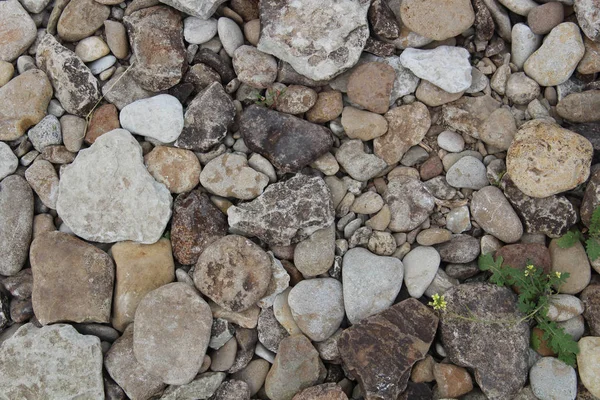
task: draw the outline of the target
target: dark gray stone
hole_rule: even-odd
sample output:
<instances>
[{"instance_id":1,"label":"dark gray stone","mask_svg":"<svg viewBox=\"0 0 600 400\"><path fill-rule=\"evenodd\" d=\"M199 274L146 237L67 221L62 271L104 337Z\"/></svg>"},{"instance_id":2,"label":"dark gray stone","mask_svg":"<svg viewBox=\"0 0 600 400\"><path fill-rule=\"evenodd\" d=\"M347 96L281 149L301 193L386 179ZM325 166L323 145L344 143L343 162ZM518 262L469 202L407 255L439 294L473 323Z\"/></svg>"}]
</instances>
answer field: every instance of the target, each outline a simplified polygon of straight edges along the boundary
<instances>
[{"instance_id":1,"label":"dark gray stone","mask_svg":"<svg viewBox=\"0 0 600 400\"><path fill-rule=\"evenodd\" d=\"M368 18L374 34L383 39L393 40L398 38L400 34L400 28L394 14L388 5L387 1L383 0L374 0L371 5L368 12Z\"/></svg>"},{"instance_id":2,"label":"dark gray stone","mask_svg":"<svg viewBox=\"0 0 600 400\"><path fill-rule=\"evenodd\" d=\"M473 261L479 256L480 248L479 240L474 237L464 234L455 234L450 241L439 244L434 246L440 254L442 261L452 263L467 263Z\"/></svg>"},{"instance_id":3,"label":"dark gray stone","mask_svg":"<svg viewBox=\"0 0 600 400\"><path fill-rule=\"evenodd\" d=\"M258 320L257 331L258 329L258 340L269 350L277 354L280 342L286 337L289 336L288 332L277 320L274 315L273 308L269 307L261 310Z\"/></svg>"},{"instance_id":4,"label":"dark gray stone","mask_svg":"<svg viewBox=\"0 0 600 400\"><path fill-rule=\"evenodd\" d=\"M239 380L233 380L233 379L222 383L210 400L250 400L250 391L249 387L247 383Z\"/></svg>"},{"instance_id":5,"label":"dark gray stone","mask_svg":"<svg viewBox=\"0 0 600 400\"><path fill-rule=\"evenodd\" d=\"M230 373L234 373L244 369L249 364L253 357L258 339L257 330L253 329L240 328L236 328L235 338L237 342L237 353L232 367L226 372Z\"/></svg>"},{"instance_id":6,"label":"dark gray stone","mask_svg":"<svg viewBox=\"0 0 600 400\"><path fill-rule=\"evenodd\" d=\"M477 40L482 41L489 41L493 37L495 26L492 16L489 10L486 6L483 0L472 0L473 7L475 12L475 20L474 24L476 36Z\"/></svg>"},{"instance_id":7,"label":"dark gray stone","mask_svg":"<svg viewBox=\"0 0 600 400\"><path fill-rule=\"evenodd\" d=\"M205 64L216 71L220 76L224 84L226 84L236 77L235 73L232 66L226 63L219 55L212 51L208 49L200 49L196 54L194 58L194 64L199 63Z\"/></svg>"}]
</instances>

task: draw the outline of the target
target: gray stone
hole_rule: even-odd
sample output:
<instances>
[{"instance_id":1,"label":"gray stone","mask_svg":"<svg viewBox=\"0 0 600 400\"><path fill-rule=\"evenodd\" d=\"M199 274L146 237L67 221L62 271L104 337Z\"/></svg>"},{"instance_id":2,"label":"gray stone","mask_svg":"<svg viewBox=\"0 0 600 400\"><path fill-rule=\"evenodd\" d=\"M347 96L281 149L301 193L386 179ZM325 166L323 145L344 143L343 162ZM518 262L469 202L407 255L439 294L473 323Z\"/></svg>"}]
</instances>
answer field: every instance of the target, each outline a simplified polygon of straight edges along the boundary
<instances>
[{"instance_id":1,"label":"gray stone","mask_svg":"<svg viewBox=\"0 0 600 400\"><path fill-rule=\"evenodd\" d=\"M500 189L494 186L487 186L473 193L470 210L473 218L479 225L483 229L488 233L494 236L505 243L513 243L519 240L523 233L523 227L518 216Z\"/></svg>"},{"instance_id":2,"label":"gray stone","mask_svg":"<svg viewBox=\"0 0 600 400\"><path fill-rule=\"evenodd\" d=\"M62 144L62 135L60 123L56 116L52 115L48 115L41 120L41 121L28 131L28 138L37 151L42 152L45 147L53 145L58 145Z\"/></svg>"},{"instance_id":3,"label":"gray stone","mask_svg":"<svg viewBox=\"0 0 600 400\"><path fill-rule=\"evenodd\" d=\"M169 5L178 10L185 12L185 13L199 18L203 20L209 19L220 5L227 0L203 0L199 2L191 0L162 0L161 2L165 4Z\"/></svg>"},{"instance_id":4,"label":"gray stone","mask_svg":"<svg viewBox=\"0 0 600 400\"><path fill-rule=\"evenodd\" d=\"M210 400L250 400L250 390L248 385L246 382L233 379L231 379L222 383L213 396Z\"/></svg>"},{"instance_id":5,"label":"gray stone","mask_svg":"<svg viewBox=\"0 0 600 400\"><path fill-rule=\"evenodd\" d=\"M439 254L435 248L428 246L419 246L407 253L402 260L405 269L404 282L410 295L415 298L421 298L434 279L439 267L441 259Z\"/></svg>"},{"instance_id":6,"label":"gray stone","mask_svg":"<svg viewBox=\"0 0 600 400\"><path fill-rule=\"evenodd\" d=\"M462 158L452 165L448 170L446 177L447 180L450 185L457 188L465 188L477 190L489 185L485 165L473 156L467 156Z\"/></svg>"},{"instance_id":7,"label":"gray stone","mask_svg":"<svg viewBox=\"0 0 600 400\"><path fill-rule=\"evenodd\" d=\"M577 18L577 21L582 30L587 37L596 42L600 41L600 18L598 14L598 3L593 0L574 0L574 6Z\"/></svg>"},{"instance_id":8,"label":"gray stone","mask_svg":"<svg viewBox=\"0 0 600 400\"><path fill-rule=\"evenodd\" d=\"M473 7L470 1L466 0L436 0L427 3L416 0L406 0L401 3L400 12L402 22L405 28L429 38L440 41L458 36L472 26L475 19Z\"/></svg>"},{"instance_id":9,"label":"gray stone","mask_svg":"<svg viewBox=\"0 0 600 400\"><path fill-rule=\"evenodd\" d=\"M244 37L242 32L240 28L235 21L229 18L225 17L220 17L217 22L217 27L219 38L222 44L223 48L229 57L233 57L236 49L244 44Z\"/></svg>"},{"instance_id":10,"label":"gray stone","mask_svg":"<svg viewBox=\"0 0 600 400\"><path fill-rule=\"evenodd\" d=\"M480 245L478 240L471 236L464 234L455 234L450 241L440 244L434 246L438 251L441 257L442 261L450 263L467 263L476 259L480 253Z\"/></svg>"},{"instance_id":11,"label":"gray stone","mask_svg":"<svg viewBox=\"0 0 600 400\"><path fill-rule=\"evenodd\" d=\"M217 32L217 21L211 18L207 20L192 16L184 19L184 35L185 41L191 44L202 44L207 42L215 36Z\"/></svg>"},{"instance_id":12,"label":"gray stone","mask_svg":"<svg viewBox=\"0 0 600 400\"><path fill-rule=\"evenodd\" d=\"M461 135L457 134L456 132L450 131L444 131L439 134L437 138L437 142L440 147L441 148L450 152L460 152L464 150L465 142Z\"/></svg>"},{"instance_id":13,"label":"gray stone","mask_svg":"<svg viewBox=\"0 0 600 400\"><path fill-rule=\"evenodd\" d=\"M384 199L390 208L391 214L391 221L388 228L394 232L408 232L414 229L427 220L435 205L434 198L427 190L422 182L414 178L402 175L398 175L389 181L387 188L383 195Z\"/></svg>"},{"instance_id":14,"label":"gray stone","mask_svg":"<svg viewBox=\"0 0 600 400\"><path fill-rule=\"evenodd\" d=\"M364 151L364 143L360 140L350 140L343 143L335 154L336 159L351 177L360 181L366 181L371 179L383 171L387 166L386 162L374 154L369 154Z\"/></svg>"},{"instance_id":15,"label":"gray stone","mask_svg":"<svg viewBox=\"0 0 600 400\"><path fill-rule=\"evenodd\" d=\"M3 29L0 33L0 60L11 62L24 53L36 39L37 32L35 23L18 0L9 0L0 3L0 25Z\"/></svg>"},{"instance_id":16,"label":"gray stone","mask_svg":"<svg viewBox=\"0 0 600 400\"><path fill-rule=\"evenodd\" d=\"M556 110L561 117L568 120L576 122L593 122L600 121L600 114L598 111L598 105L600 102L600 90L587 90L580 93L571 93L562 98L557 105Z\"/></svg>"},{"instance_id":17,"label":"gray stone","mask_svg":"<svg viewBox=\"0 0 600 400\"><path fill-rule=\"evenodd\" d=\"M141 147L129 132L119 129L102 134L89 149L80 151L74 162L64 169L61 175L57 205L58 213L68 227L79 236L87 240L109 242L132 240L144 243L154 243L160 238L171 215L171 196L167 188L153 179L144 166ZM143 191L145 196L138 196Z\"/></svg>"},{"instance_id":18,"label":"gray stone","mask_svg":"<svg viewBox=\"0 0 600 400\"><path fill-rule=\"evenodd\" d=\"M543 36L534 34L528 25L522 23L518 23L513 26L511 36L512 40L511 49L511 61L520 69L522 69L525 62L541 45Z\"/></svg>"},{"instance_id":19,"label":"gray stone","mask_svg":"<svg viewBox=\"0 0 600 400\"><path fill-rule=\"evenodd\" d=\"M109 18L111 8L93 0L75 0L67 2L58 19L57 29L59 36L62 40L71 42L78 41L91 36L99 29L103 26L104 21Z\"/></svg>"},{"instance_id":20,"label":"gray stone","mask_svg":"<svg viewBox=\"0 0 600 400\"><path fill-rule=\"evenodd\" d=\"M112 77L102 88L102 93L107 101L115 105L120 110L129 104L139 100L151 97L154 93L144 89L133 79L131 69L122 69L116 71Z\"/></svg>"},{"instance_id":21,"label":"gray stone","mask_svg":"<svg viewBox=\"0 0 600 400\"><path fill-rule=\"evenodd\" d=\"M537 82L530 78L522 72L518 72L510 75L506 87L506 96L516 104L521 105L525 105L527 104L540 95L541 90Z\"/></svg>"},{"instance_id":22,"label":"gray stone","mask_svg":"<svg viewBox=\"0 0 600 400\"><path fill-rule=\"evenodd\" d=\"M18 167L19 161L17 157L6 143L0 141L0 181L6 177L14 173Z\"/></svg>"},{"instance_id":23,"label":"gray stone","mask_svg":"<svg viewBox=\"0 0 600 400\"><path fill-rule=\"evenodd\" d=\"M537 398L542 400L559 399L575 399L577 395L577 375L575 369L554 357L544 357L537 361L530 371L530 382L533 393Z\"/></svg>"},{"instance_id":24,"label":"gray stone","mask_svg":"<svg viewBox=\"0 0 600 400\"><path fill-rule=\"evenodd\" d=\"M314 232L308 238L297 244L294 250L294 266L306 277L313 277L327 272L333 264L335 255L335 227L332 225Z\"/></svg>"},{"instance_id":25,"label":"gray stone","mask_svg":"<svg viewBox=\"0 0 600 400\"><path fill-rule=\"evenodd\" d=\"M25 178L45 206L52 209L56 209L57 205L57 200L59 188L59 179L54 167L49 161L39 158L34 161L25 172Z\"/></svg>"},{"instance_id":26,"label":"gray stone","mask_svg":"<svg viewBox=\"0 0 600 400\"><path fill-rule=\"evenodd\" d=\"M269 87L274 82L277 77L277 60L272 56L257 50L254 46L242 45L237 48L233 54L233 66L239 80L243 83L255 88L262 89ZM236 27L238 26L234 23Z\"/></svg>"},{"instance_id":27,"label":"gray stone","mask_svg":"<svg viewBox=\"0 0 600 400\"><path fill-rule=\"evenodd\" d=\"M178 386L170 385L164 392L160 399L161 400L202 400L212 398L211 396L215 393L227 375L222 372L207 372L200 375L190 382L190 383Z\"/></svg>"},{"instance_id":28,"label":"gray stone","mask_svg":"<svg viewBox=\"0 0 600 400\"><path fill-rule=\"evenodd\" d=\"M146 99L141 99L125 106L121 111L119 115L119 120L123 128L134 134L141 135L155 139L163 143L169 143L175 141L181 133L184 125L183 108L178 99L168 94L163 94Z\"/></svg>"},{"instance_id":29,"label":"gray stone","mask_svg":"<svg viewBox=\"0 0 600 400\"><path fill-rule=\"evenodd\" d=\"M258 319L257 329L259 342L266 348L274 353L277 353L281 340L282 340L290 335L285 328L279 323L275 317L272 307L262 309Z\"/></svg>"}]
</instances>

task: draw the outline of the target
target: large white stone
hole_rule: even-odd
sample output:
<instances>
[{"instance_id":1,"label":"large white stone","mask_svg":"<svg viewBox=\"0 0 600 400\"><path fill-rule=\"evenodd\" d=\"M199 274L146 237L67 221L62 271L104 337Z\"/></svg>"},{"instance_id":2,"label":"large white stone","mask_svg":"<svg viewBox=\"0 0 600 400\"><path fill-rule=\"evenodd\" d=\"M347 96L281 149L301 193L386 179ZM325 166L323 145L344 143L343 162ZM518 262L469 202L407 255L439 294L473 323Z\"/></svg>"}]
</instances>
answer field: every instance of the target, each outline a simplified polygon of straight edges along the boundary
<instances>
[{"instance_id":1,"label":"large white stone","mask_svg":"<svg viewBox=\"0 0 600 400\"><path fill-rule=\"evenodd\" d=\"M399 58L403 66L411 70L415 75L432 83L442 89L450 93L458 93L467 90L471 85L472 80L471 67L469 60L469 52L465 49L460 47L444 46L440 46L432 50L422 50L410 48L403 51Z\"/></svg>"},{"instance_id":2,"label":"large white stone","mask_svg":"<svg viewBox=\"0 0 600 400\"><path fill-rule=\"evenodd\" d=\"M162 3L169 5L178 10L185 12L185 13L199 18L205 20L211 17L216 10L220 5L227 0L161 0Z\"/></svg>"},{"instance_id":3,"label":"large white stone","mask_svg":"<svg viewBox=\"0 0 600 400\"><path fill-rule=\"evenodd\" d=\"M420 298L425 292L434 279L438 270L440 264L441 258L439 254L435 248L428 246L421 246L412 250L403 258L403 262L405 270L404 281L410 295L415 298Z\"/></svg>"},{"instance_id":4,"label":"large white stone","mask_svg":"<svg viewBox=\"0 0 600 400\"><path fill-rule=\"evenodd\" d=\"M121 125L124 128L135 134L153 138L163 143L169 143L175 141L179 136L183 130L184 122L183 108L178 99L173 96L166 94L162 94L150 98L138 100L124 107L121 111L119 117Z\"/></svg>"},{"instance_id":5,"label":"large white stone","mask_svg":"<svg viewBox=\"0 0 600 400\"><path fill-rule=\"evenodd\" d=\"M202 44L207 42L215 36L217 32L217 21L214 19L203 20L199 18L191 16L184 19L184 37L187 42L191 44Z\"/></svg>"},{"instance_id":6,"label":"large white stone","mask_svg":"<svg viewBox=\"0 0 600 400\"><path fill-rule=\"evenodd\" d=\"M168 189L163 184L156 182L144 166L141 147L129 132L123 129L117 129L101 135L90 148L80 151L75 161L64 169L61 175L57 205L57 212L69 228L77 235L87 240L99 242L112 242L130 240L148 244L156 242L160 238L171 215L171 205L172 199Z\"/></svg>"}]
</instances>

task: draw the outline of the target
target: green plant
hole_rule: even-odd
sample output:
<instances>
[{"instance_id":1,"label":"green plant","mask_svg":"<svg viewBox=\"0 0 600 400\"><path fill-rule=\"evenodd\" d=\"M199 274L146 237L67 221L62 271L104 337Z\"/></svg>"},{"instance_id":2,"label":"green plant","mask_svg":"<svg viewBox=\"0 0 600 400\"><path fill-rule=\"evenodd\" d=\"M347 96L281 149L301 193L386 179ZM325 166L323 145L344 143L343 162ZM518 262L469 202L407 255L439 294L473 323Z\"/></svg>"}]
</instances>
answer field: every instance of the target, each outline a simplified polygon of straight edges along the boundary
<instances>
[{"instance_id":1,"label":"green plant","mask_svg":"<svg viewBox=\"0 0 600 400\"><path fill-rule=\"evenodd\" d=\"M585 249L588 256L591 261L594 261L600 257L600 206L597 206L593 212L590 222L587 240L584 236L582 232L575 228L570 231L557 240L557 245L562 248L569 248L579 241L585 243Z\"/></svg>"},{"instance_id":2,"label":"green plant","mask_svg":"<svg viewBox=\"0 0 600 400\"><path fill-rule=\"evenodd\" d=\"M264 96L259 93L256 97L255 104L272 109L276 107L279 97L285 93L286 89L280 90L276 90L272 88L268 88L266 91Z\"/></svg>"},{"instance_id":3,"label":"green plant","mask_svg":"<svg viewBox=\"0 0 600 400\"><path fill-rule=\"evenodd\" d=\"M559 359L571 366L575 365L576 355L579 351L578 345L569 334L565 333L562 328L548 318L548 311L551 295L558 293L557 289L570 277L568 273L555 272L550 274L545 274L542 268L537 268L532 264L528 264L524 270L503 265L503 257L493 258L492 253L479 256L479 269L491 272L490 282L502 287L507 286L514 287L518 292L518 309L525 315L520 321L534 321L543 333L542 339L547 342L549 348L558 355ZM532 342L536 350L540 343L537 339Z\"/></svg>"}]
</instances>

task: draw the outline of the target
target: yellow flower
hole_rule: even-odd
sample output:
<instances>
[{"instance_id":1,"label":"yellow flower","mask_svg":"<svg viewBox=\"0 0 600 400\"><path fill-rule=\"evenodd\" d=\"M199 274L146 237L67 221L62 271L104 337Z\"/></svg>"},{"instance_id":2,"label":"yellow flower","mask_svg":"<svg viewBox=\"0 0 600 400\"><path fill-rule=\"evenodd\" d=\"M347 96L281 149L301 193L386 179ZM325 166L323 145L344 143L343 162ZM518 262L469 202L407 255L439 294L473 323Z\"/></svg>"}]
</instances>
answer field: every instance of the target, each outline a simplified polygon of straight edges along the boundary
<instances>
[{"instance_id":1,"label":"yellow flower","mask_svg":"<svg viewBox=\"0 0 600 400\"><path fill-rule=\"evenodd\" d=\"M561 272L555 272L555 276L560 279L562 274Z\"/></svg>"},{"instance_id":2,"label":"yellow flower","mask_svg":"<svg viewBox=\"0 0 600 400\"><path fill-rule=\"evenodd\" d=\"M536 270L534 266L530 264L526 266L525 275L527 277L533 274Z\"/></svg>"},{"instance_id":3,"label":"yellow flower","mask_svg":"<svg viewBox=\"0 0 600 400\"><path fill-rule=\"evenodd\" d=\"M432 297L432 301L427 304L430 306L432 306L434 310L440 310L445 311L447 306L447 303L443 295L440 296L439 294L434 294Z\"/></svg>"}]
</instances>

